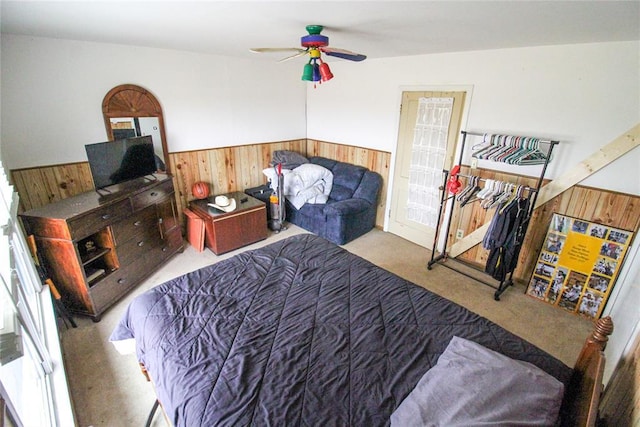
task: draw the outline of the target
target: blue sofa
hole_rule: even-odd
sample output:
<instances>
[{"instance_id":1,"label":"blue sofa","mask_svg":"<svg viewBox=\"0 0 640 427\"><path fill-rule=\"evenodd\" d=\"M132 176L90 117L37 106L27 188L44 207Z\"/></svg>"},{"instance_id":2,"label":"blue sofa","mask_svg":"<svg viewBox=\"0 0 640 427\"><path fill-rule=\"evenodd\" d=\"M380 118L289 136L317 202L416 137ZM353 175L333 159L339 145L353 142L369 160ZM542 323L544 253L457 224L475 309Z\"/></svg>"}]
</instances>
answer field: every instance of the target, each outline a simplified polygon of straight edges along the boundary
<instances>
[{"instance_id":1,"label":"blue sofa","mask_svg":"<svg viewBox=\"0 0 640 427\"><path fill-rule=\"evenodd\" d=\"M286 220L339 245L344 244L368 232L375 226L378 196L382 183L382 178L378 173L371 171L364 167L337 161L322 157L309 157L309 162L325 167L333 173L333 184L327 204L313 204L307 203L297 210L290 202L286 201Z\"/></svg>"}]
</instances>

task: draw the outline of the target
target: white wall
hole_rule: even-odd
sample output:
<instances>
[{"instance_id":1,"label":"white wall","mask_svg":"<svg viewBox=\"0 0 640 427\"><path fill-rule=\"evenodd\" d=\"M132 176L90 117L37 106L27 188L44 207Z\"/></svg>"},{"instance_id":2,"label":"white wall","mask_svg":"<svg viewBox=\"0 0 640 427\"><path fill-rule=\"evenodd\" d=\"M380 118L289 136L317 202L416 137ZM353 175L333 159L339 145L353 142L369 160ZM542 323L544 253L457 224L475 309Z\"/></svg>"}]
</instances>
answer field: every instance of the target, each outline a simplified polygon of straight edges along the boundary
<instances>
[{"instance_id":1,"label":"white wall","mask_svg":"<svg viewBox=\"0 0 640 427\"><path fill-rule=\"evenodd\" d=\"M2 35L1 92L3 104L1 134L5 166L10 169L87 160L83 144L105 141L106 137L101 107L103 98L110 89L120 84L129 83L140 85L154 94L163 107L169 152L302 138L306 137L305 106L305 85L300 80L299 64L241 60L232 58L168 50L9 35Z\"/></svg>"},{"instance_id":2,"label":"white wall","mask_svg":"<svg viewBox=\"0 0 640 427\"><path fill-rule=\"evenodd\" d=\"M573 45L441 54L365 61L361 63L333 60L330 64L335 78L315 89L308 89L308 137L394 152L398 129L400 97L403 88L423 88L473 86L473 92L466 130L536 136L558 139L561 143L547 173L547 177L556 177L635 125L640 121L640 42L613 43ZM640 194L640 147L586 180L581 184L633 194ZM536 175L540 169L526 169L521 174Z\"/></svg>"}]
</instances>

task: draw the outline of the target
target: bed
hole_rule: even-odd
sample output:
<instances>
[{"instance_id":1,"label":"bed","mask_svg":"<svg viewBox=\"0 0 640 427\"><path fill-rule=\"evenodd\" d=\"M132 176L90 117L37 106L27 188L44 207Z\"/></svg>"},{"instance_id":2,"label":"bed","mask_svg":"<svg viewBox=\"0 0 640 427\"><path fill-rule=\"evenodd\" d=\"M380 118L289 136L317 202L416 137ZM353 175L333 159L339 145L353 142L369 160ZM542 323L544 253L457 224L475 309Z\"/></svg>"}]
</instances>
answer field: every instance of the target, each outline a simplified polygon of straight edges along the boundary
<instances>
[{"instance_id":1,"label":"bed","mask_svg":"<svg viewBox=\"0 0 640 427\"><path fill-rule=\"evenodd\" d=\"M593 366L601 376L603 347L611 327L607 324L590 338L588 361L579 373L543 351L488 320L417 285L403 279L314 234L300 234L245 252L166 282L135 298L110 337L111 341L135 340L136 354L144 372L153 383L159 401L168 420L175 426L270 425L375 426L412 425L470 425L469 420L503 423L523 414L544 426L560 414L570 424L582 415L585 397L578 401L572 397L586 391L584 383L597 390L600 380L582 374Z\"/></svg>"}]
</instances>

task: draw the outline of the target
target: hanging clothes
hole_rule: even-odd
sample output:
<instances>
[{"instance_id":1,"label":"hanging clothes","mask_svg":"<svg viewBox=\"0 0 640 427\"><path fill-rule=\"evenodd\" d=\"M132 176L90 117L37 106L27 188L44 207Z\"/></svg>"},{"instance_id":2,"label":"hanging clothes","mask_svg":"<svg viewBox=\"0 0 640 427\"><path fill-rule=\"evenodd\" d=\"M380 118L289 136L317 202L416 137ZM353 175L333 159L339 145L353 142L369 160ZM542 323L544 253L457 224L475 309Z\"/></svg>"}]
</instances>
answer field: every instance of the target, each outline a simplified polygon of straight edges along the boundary
<instances>
[{"instance_id":1,"label":"hanging clothes","mask_svg":"<svg viewBox=\"0 0 640 427\"><path fill-rule=\"evenodd\" d=\"M494 215L487 234L483 240L483 246L490 250L486 266L485 267L485 272L491 275L495 280L503 281L509 273L515 269L521 247L523 242L529 219L529 198L517 198L504 207L499 207Z\"/></svg>"}]
</instances>

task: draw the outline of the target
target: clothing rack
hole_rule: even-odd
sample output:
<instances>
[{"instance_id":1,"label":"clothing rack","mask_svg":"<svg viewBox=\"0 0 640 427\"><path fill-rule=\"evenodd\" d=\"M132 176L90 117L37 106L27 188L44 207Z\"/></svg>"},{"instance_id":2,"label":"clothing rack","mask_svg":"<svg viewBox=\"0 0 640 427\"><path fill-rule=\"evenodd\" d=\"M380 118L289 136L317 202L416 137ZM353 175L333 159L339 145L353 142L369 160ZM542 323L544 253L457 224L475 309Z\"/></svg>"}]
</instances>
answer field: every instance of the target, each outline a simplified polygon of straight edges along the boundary
<instances>
[{"instance_id":1,"label":"clothing rack","mask_svg":"<svg viewBox=\"0 0 640 427\"><path fill-rule=\"evenodd\" d=\"M448 255L447 246L452 216L456 200L456 194L449 194L447 184L452 174L450 170L443 170L443 176L442 193L438 215L436 230L430 259L426 269L431 270L434 264L439 263L448 268L475 280L496 290L494 294L494 300L499 301L501 295L509 286L513 285L513 274L515 267L509 269L505 276L498 284L484 280L446 261L452 260L463 264L468 268L479 270L478 268ZM520 223L514 237L518 255L525 236L529 221L533 212L542 183L554 148L560 142L529 137L523 137L508 135L496 135L515 141L527 141L534 140L536 145L541 144L549 146L541 162L542 168L535 187L521 186L526 190L529 204L525 217ZM458 165L461 165L464 153L467 136L483 136L486 141L487 133L461 131L462 137ZM446 227L443 245L443 252L436 256L440 230L444 218L446 222ZM454 176L468 179L477 178L479 182L487 182L488 178L481 178L466 174L461 174L456 172ZM461 209L465 206L461 204Z\"/></svg>"}]
</instances>

